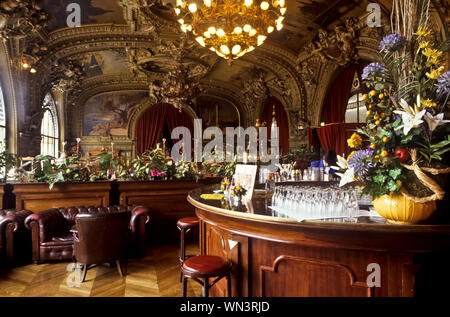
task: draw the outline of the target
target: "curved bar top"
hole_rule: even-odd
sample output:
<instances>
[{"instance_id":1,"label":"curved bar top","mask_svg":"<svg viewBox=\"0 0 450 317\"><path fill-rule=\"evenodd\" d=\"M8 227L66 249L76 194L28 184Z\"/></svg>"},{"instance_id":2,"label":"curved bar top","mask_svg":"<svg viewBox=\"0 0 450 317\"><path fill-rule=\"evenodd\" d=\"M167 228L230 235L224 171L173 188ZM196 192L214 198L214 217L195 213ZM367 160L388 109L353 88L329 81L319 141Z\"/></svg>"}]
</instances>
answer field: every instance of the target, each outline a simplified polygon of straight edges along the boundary
<instances>
[{"instance_id":1,"label":"curved bar top","mask_svg":"<svg viewBox=\"0 0 450 317\"><path fill-rule=\"evenodd\" d=\"M433 294L446 285L442 280L446 278L450 280L446 273L450 250L450 225L445 224L435 225L396 225L387 223L383 218L358 217L357 222L345 222L341 219L333 219L302 221L274 216L269 208L270 200L258 195L244 205L239 203L234 206L225 200L207 200L202 198L202 194L211 194L219 185L214 185L192 190L188 196L188 200L196 209L196 213L200 220L200 247L202 254L220 255L231 259L233 263L233 296L417 296ZM213 294L220 296L225 294L225 283L218 283L213 289Z\"/></svg>"}]
</instances>

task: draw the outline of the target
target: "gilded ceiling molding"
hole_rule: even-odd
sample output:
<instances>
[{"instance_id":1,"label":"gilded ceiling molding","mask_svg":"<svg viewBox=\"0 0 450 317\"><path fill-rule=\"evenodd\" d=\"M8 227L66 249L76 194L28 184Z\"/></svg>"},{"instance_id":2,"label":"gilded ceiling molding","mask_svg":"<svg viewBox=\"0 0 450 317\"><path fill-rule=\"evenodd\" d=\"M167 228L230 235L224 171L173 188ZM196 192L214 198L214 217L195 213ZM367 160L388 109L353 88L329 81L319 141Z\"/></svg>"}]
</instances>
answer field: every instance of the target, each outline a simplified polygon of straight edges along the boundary
<instances>
[{"instance_id":1,"label":"gilded ceiling molding","mask_svg":"<svg viewBox=\"0 0 450 317\"><path fill-rule=\"evenodd\" d=\"M2 0L0 4L0 38L7 39L14 39L12 38L20 39L29 37L45 28L48 22L48 14L40 8L39 1L33 0Z\"/></svg>"},{"instance_id":2,"label":"gilded ceiling molding","mask_svg":"<svg viewBox=\"0 0 450 317\"><path fill-rule=\"evenodd\" d=\"M154 32L159 34L163 29L172 33L179 33L180 31L178 25L173 16L167 17L163 17L159 8L164 6L160 0L119 0L119 5L123 8L125 20L126 20L129 27L132 32Z\"/></svg>"},{"instance_id":3,"label":"gilded ceiling molding","mask_svg":"<svg viewBox=\"0 0 450 317\"><path fill-rule=\"evenodd\" d=\"M296 134L296 127L299 120L306 120L306 112L307 96L305 86L295 68L295 59L289 60L285 59L287 56L292 57L295 56L285 51L280 55L285 57L284 59L275 53L283 51L273 46L268 46L268 50L255 51L255 53L251 55L253 57L249 61L258 67L269 70L273 74L278 77L276 81L278 84L270 85L271 93L278 95L279 99L285 107L289 122L290 134L292 135ZM258 116L262 113L264 105L264 100L260 100L254 111ZM280 88L288 89L289 90L288 94ZM280 87L278 83L283 83Z\"/></svg>"},{"instance_id":4,"label":"gilded ceiling molding","mask_svg":"<svg viewBox=\"0 0 450 317\"><path fill-rule=\"evenodd\" d=\"M334 81L340 70L339 64L337 64L330 61L325 64L322 64L322 68L316 89L314 99L314 103L308 106L308 117L311 124L316 126L320 124L320 120L324 101L331 85ZM371 37L359 37L356 47L358 56L367 61L378 61L379 42L382 36L381 34L377 38Z\"/></svg>"}]
</instances>

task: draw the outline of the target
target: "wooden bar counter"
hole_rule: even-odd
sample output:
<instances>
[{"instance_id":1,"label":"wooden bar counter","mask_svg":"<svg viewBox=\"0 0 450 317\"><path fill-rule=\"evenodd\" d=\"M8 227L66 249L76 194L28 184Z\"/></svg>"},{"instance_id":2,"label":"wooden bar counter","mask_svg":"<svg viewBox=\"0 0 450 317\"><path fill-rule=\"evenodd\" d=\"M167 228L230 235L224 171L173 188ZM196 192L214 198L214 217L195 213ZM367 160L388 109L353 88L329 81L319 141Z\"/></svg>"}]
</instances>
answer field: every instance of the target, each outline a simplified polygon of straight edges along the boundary
<instances>
[{"instance_id":1,"label":"wooden bar counter","mask_svg":"<svg viewBox=\"0 0 450 317\"><path fill-rule=\"evenodd\" d=\"M187 199L196 209L196 213L200 220L200 248L202 254L220 255L232 260L233 264L232 286L233 296L269 297L280 296L296 297L311 296L399 297L448 295L450 291L449 257L450 249L450 225L445 224L405 225L388 224L383 218L359 217L356 222L345 222L341 219L334 219L300 222L294 219L272 216L269 199L255 197L249 204L233 207L223 200L207 200L200 198L203 193L212 193L218 186L208 186L191 191ZM212 294L219 296L225 295L226 285L222 280L212 288Z\"/></svg>"}]
</instances>

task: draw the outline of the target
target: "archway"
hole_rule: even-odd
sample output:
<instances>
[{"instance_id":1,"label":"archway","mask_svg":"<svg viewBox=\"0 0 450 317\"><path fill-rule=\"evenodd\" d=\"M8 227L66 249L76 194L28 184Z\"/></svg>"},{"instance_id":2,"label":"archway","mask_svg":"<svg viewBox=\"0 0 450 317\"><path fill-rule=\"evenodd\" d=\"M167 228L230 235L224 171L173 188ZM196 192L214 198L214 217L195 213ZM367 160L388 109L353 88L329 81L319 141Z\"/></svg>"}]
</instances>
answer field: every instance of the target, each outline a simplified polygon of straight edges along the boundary
<instances>
[{"instance_id":1,"label":"archway","mask_svg":"<svg viewBox=\"0 0 450 317\"><path fill-rule=\"evenodd\" d=\"M265 103L261 117L262 123L266 122L268 129L268 136L270 139L271 133L271 126L273 115L273 111L275 108L275 118L277 122L277 126L279 127L279 140L280 152L283 156L289 154L289 123L288 119L287 114L282 103L277 98L272 96L267 99Z\"/></svg>"},{"instance_id":2,"label":"archway","mask_svg":"<svg viewBox=\"0 0 450 317\"><path fill-rule=\"evenodd\" d=\"M135 136L136 142L136 153L140 154L150 149L155 148L157 144L161 142L164 137L171 144L177 142L177 140L168 140L168 137L173 129L177 127L187 127L191 132L191 136L193 136L193 118L185 111L181 112L169 104L161 103L162 104L157 104L151 107L141 114L136 124Z\"/></svg>"},{"instance_id":3,"label":"archway","mask_svg":"<svg viewBox=\"0 0 450 317\"><path fill-rule=\"evenodd\" d=\"M338 74L335 79L330 85L322 109L321 118L322 126L316 129L322 150L333 150L340 155L344 155L350 151L346 141L353 131L361 125L361 123L346 123L345 120L347 110L352 91L354 92L354 84L357 80L359 87L358 92L366 92L367 90L362 81L361 77L362 71L367 62L363 62L355 64L341 70ZM312 142L315 144L318 142ZM310 144L311 146L311 137Z\"/></svg>"}]
</instances>

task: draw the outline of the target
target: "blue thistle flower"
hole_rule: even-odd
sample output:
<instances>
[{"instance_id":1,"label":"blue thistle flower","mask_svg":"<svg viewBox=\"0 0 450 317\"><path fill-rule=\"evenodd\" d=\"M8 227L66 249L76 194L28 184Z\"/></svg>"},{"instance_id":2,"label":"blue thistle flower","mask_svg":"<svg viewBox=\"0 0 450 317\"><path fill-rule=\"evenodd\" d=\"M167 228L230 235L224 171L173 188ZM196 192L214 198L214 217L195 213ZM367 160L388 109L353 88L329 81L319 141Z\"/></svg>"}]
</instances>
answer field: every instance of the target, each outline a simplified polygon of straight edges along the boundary
<instances>
[{"instance_id":1,"label":"blue thistle flower","mask_svg":"<svg viewBox=\"0 0 450 317\"><path fill-rule=\"evenodd\" d=\"M450 95L450 71L447 71L447 72L441 75L438 79L436 84L434 85L438 87L436 91L439 95L443 96L447 97L446 96Z\"/></svg>"},{"instance_id":2,"label":"blue thistle flower","mask_svg":"<svg viewBox=\"0 0 450 317\"><path fill-rule=\"evenodd\" d=\"M354 169L355 176L361 180L368 180L369 176L370 169L373 168L373 163L369 161L369 158L371 158L373 153L373 149L367 149L365 150L359 150L354 153L349 159L348 164L349 167Z\"/></svg>"},{"instance_id":3,"label":"blue thistle flower","mask_svg":"<svg viewBox=\"0 0 450 317\"><path fill-rule=\"evenodd\" d=\"M375 78L376 77L382 77L386 76L386 70L385 65L377 62L373 62L366 66L363 70L362 76L361 76L363 80L371 80Z\"/></svg>"},{"instance_id":4,"label":"blue thistle flower","mask_svg":"<svg viewBox=\"0 0 450 317\"><path fill-rule=\"evenodd\" d=\"M406 38L403 35L394 33L386 36L381 40L380 45L380 51L386 53L390 53L395 52L401 49L405 46L406 42Z\"/></svg>"}]
</instances>

